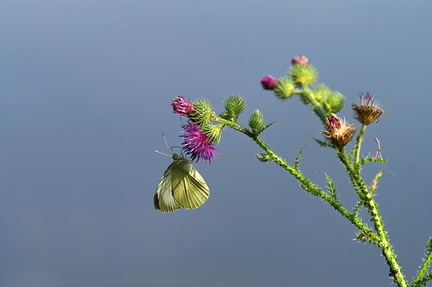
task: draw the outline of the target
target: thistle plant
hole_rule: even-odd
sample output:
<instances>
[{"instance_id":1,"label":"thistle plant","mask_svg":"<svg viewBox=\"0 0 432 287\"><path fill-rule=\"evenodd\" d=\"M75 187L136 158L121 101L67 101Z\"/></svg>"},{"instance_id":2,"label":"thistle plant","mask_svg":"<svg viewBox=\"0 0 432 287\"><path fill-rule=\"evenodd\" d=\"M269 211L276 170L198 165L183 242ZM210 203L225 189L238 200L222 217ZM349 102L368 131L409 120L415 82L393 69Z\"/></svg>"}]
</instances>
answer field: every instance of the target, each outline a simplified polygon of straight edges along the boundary
<instances>
[{"instance_id":1,"label":"thistle plant","mask_svg":"<svg viewBox=\"0 0 432 287\"><path fill-rule=\"evenodd\" d=\"M225 98L224 103L225 110L219 114L215 112L208 100L202 98L191 102L179 96L172 101L173 113L187 118L187 123L182 125L183 151L194 161L202 160L210 163L216 156L215 150L225 128L230 128L241 133L256 143L263 150L256 156L260 162L273 162L278 165L297 180L301 188L306 192L321 199L352 224L356 229L356 241L370 243L379 247L389 269L388 275L399 287L412 286L426 286L426 282L432 279L432 236L427 240L423 262L418 271L409 283L399 263L386 229L374 194L383 172L382 170L376 174L372 183L368 186L362 176L362 169L367 163L374 162L383 164L387 161L381 157L379 140L375 138L378 145L378 149L374 157L362 156L360 152L367 128L370 124L378 123L385 111L378 106L376 100L371 93L360 94L359 103L351 105L354 119L361 125L359 129L336 114L344 107L345 99L342 94L322 84L317 84L318 74L317 69L311 65L305 56L296 56L292 60L288 74L277 79L269 74L260 81L263 89L273 92L276 97L285 101L297 95L304 104L310 106L313 112L323 124L321 133L324 139L314 139L324 148L332 148L339 159L350 179L354 191L358 197L357 205L353 208L347 208L338 200L338 194L333 179L326 174L327 187L323 188L315 184L299 170L300 156L304 149L300 150L297 157L293 163L289 163L266 144L262 137L263 132L275 123L266 124L263 115L258 109L251 113L248 119L248 126L241 125L238 120L246 105L245 100L237 95L231 95ZM358 215L361 210L366 211L370 220L365 221ZM355 140L353 150L347 150L347 145L351 140Z\"/></svg>"}]
</instances>

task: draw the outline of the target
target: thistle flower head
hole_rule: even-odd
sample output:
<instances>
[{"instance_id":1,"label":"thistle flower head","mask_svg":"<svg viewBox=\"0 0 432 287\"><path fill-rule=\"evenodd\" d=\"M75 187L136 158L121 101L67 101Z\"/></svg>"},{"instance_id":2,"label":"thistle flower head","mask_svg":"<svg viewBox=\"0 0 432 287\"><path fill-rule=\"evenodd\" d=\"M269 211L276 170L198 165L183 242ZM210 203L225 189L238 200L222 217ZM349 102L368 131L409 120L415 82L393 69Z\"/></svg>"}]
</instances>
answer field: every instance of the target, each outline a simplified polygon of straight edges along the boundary
<instances>
[{"instance_id":1,"label":"thistle flower head","mask_svg":"<svg viewBox=\"0 0 432 287\"><path fill-rule=\"evenodd\" d=\"M306 65L296 64L298 65L293 65L290 69L289 73L292 77L293 80L297 86L309 86L316 82L318 78L318 72L314 66L310 65Z\"/></svg>"},{"instance_id":2,"label":"thistle flower head","mask_svg":"<svg viewBox=\"0 0 432 287\"><path fill-rule=\"evenodd\" d=\"M200 124L198 125L203 125L207 123L211 120L213 111L212 107L210 103L207 99L198 99L193 102L194 108L190 117L191 120L195 123Z\"/></svg>"},{"instance_id":3,"label":"thistle flower head","mask_svg":"<svg viewBox=\"0 0 432 287\"><path fill-rule=\"evenodd\" d=\"M264 126L264 117L262 113L257 109L250 115L248 123L249 123L249 127L251 128L252 132L254 135L258 135L262 130Z\"/></svg>"},{"instance_id":4,"label":"thistle flower head","mask_svg":"<svg viewBox=\"0 0 432 287\"><path fill-rule=\"evenodd\" d=\"M215 158L215 148L214 144L210 141L209 137L203 132L201 130L198 124L189 123L181 126L184 130L181 136L184 140L183 144L183 150L189 155L191 155L191 159L194 160L196 159L197 161L201 159L205 161L211 162L211 160Z\"/></svg>"},{"instance_id":5,"label":"thistle flower head","mask_svg":"<svg viewBox=\"0 0 432 287\"><path fill-rule=\"evenodd\" d=\"M229 95L224 101L224 105L227 115L227 119L230 120L236 120L239 115L239 114L243 112L246 106L246 103L242 97L238 95Z\"/></svg>"},{"instance_id":6,"label":"thistle flower head","mask_svg":"<svg viewBox=\"0 0 432 287\"><path fill-rule=\"evenodd\" d=\"M189 116L191 115L194 108L194 105L190 102L181 96L177 96L171 103L173 110L174 113L181 116Z\"/></svg>"},{"instance_id":7,"label":"thistle flower head","mask_svg":"<svg viewBox=\"0 0 432 287\"><path fill-rule=\"evenodd\" d=\"M345 120L340 119L337 115L332 113L329 117L326 118L326 122L327 128L324 130L322 132L328 142L333 145L340 149L345 147L348 142L352 139L355 133L356 129L353 125L345 123Z\"/></svg>"},{"instance_id":8,"label":"thistle flower head","mask_svg":"<svg viewBox=\"0 0 432 287\"><path fill-rule=\"evenodd\" d=\"M263 89L268 90L274 90L278 82L278 80L273 77L274 76L268 75L261 80L261 84L263 88Z\"/></svg>"},{"instance_id":9,"label":"thistle flower head","mask_svg":"<svg viewBox=\"0 0 432 287\"><path fill-rule=\"evenodd\" d=\"M340 93L336 91L332 92L330 92L327 96L327 98L324 103L324 107L328 113L336 113L340 111L343 107L345 102L345 97Z\"/></svg>"},{"instance_id":10,"label":"thistle flower head","mask_svg":"<svg viewBox=\"0 0 432 287\"><path fill-rule=\"evenodd\" d=\"M302 55L297 55L299 56L295 56L291 61L292 65L303 65L307 66L309 63L308 58L306 58L306 57Z\"/></svg>"},{"instance_id":11,"label":"thistle flower head","mask_svg":"<svg viewBox=\"0 0 432 287\"><path fill-rule=\"evenodd\" d=\"M354 116L358 121L364 125L368 125L374 122L378 122L380 117L385 111L377 106L375 102L374 98L371 93L367 93L363 99L363 93L360 93L360 101L359 105L353 104L352 103L352 107L354 112Z\"/></svg>"},{"instance_id":12,"label":"thistle flower head","mask_svg":"<svg viewBox=\"0 0 432 287\"><path fill-rule=\"evenodd\" d=\"M220 124L215 124L217 125L211 124L207 124L201 127L202 134L203 132L207 137L207 141L212 142L210 143L216 144L221 141L220 140L222 135L222 131L224 127L224 125Z\"/></svg>"},{"instance_id":13,"label":"thistle flower head","mask_svg":"<svg viewBox=\"0 0 432 287\"><path fill-rule=\"evenodd\" d=\"M295 89L295 85L291 78L289 77L284 77L280 79L279 80L277 84L274 89L276 96L283 100L289 98L294 95Z\"/></svg>"}]
</instances>

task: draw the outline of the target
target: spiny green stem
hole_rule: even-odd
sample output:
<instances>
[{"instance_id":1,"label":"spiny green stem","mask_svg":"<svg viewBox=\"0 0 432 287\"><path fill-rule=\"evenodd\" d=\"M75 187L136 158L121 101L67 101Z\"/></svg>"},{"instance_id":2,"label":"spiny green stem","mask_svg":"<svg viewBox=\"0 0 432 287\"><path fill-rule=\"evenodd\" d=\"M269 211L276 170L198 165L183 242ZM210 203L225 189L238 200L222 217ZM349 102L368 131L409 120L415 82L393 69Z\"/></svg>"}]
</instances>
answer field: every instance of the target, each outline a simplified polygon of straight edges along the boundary
<instances>
[{"instance_id":1,"label":"spiny green stem","mask_svg":"<svg viewBox=\"0 0 432 287\"><path fill-rule=\"evenodd\" d=\"M312 107L314 112L320 119L324 126L325 125L326 125L325 121L326 117L325 113L324 113L322 108L321 105L320 106L312 95L312 93L308 87L307 86L303 86L303 91L300 92L301 95L306 97L310 103L310 104Z\"/></svg>"},{"instance_id":2,"label":"spiny green stem","mask_svg":"<svg viewBox=\"0 0 432 287\"><path fill-rule=\"evenodd\" d=\"M358 170L354 168L346 155L339 153L339 157L344 165L354 185L359 196L364 202L369 213L378 237L379 237L379 245L381 248L382 252L386 259L387 263L395 273L394 278L399 287L406 287L408 284L397 261L397 258L389 239L376 202L374 198L367 188L367 186L361 177Z\"/></svg>"},{"instance_id":3,"label":"spiny green stem","mask_svg":"<svg viewBox=\"0 0 432 287\"><path fill-rule=\"evenodd\" d=\"M412 287L413 286L419 286L429 280L431 279L429 278L428 278L426 272L427 274L428 269L432 262L432 250L427 250L427 255L423 262L422 266L418 272L416 277L413 281ZM429 240L428 244L427 249L431 248L432 242L432 236ZM432 271L428 274L430 278L431 277Z\"/></svg>"},{"instance_id":4,"label":"spiny green stem","mask_svg":"<svg viewBox=\"0 0 432 287\"><path fill-rule=\"evenodd\" d=\"M301 172L290 165L283 159L269 148L262 139L252 133L246 128L237 123L225 120L215 116L212 120L225 124L230 127L241 132L250 137L269 155L272 160L297 179L301 184L304 190L326 201L342 215L361 230L371 235L373 242L379 244L386 259L387 263L395 273L394 278L399 287L408 287L407 282L397 261L396 256L387 236L377 205L373 197L370 193L365 183L357 172L358 170L354 169L345 153L338 152L338 155L345 166L358 193L361 199L365 201L365 204L373 221L376 234L354 214L345 209L338 200L323 191L304 176Z\"/></svg>"},{"instance_id":5,"label":"spiny green stem","mask_svg":"<svg viewBox=\"0 0 432 287\"><path fill-rule=\"evenodd\" d=\"M301 184L304 190L316 196L321 198L325 201L341 214L342 216L346 218L361 231L370 235L371 241L377 243L378 238L371 228L353 213L351 213L341 205L337 198L328 194L314 184L308 179L297 169L290 165L283 159L280 156L273 152L263 140L257 136L253 134L246 128L237 123L228 121L218 117L214 116L213 120L224 124L250 137L270 156L271 160L280 166L285 170L296 178Z\"/></svg>"}]
</instances>

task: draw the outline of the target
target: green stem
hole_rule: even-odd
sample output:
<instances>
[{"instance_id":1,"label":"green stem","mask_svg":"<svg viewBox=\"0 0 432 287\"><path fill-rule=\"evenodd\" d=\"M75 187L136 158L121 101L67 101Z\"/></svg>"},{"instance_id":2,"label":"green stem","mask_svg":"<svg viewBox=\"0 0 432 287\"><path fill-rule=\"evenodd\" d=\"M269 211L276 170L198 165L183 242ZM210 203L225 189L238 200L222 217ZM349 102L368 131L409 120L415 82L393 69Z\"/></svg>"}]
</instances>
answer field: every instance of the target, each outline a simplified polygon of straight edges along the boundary
<instances>
[{"instance_id":1,"label":"green stem","mask_svg":"<svg viewBox=\"0 0 432 287\"><path fill-rule=\"evenodd\" d=\"M427 247L427 255L423 262L422 266L418 272L416 277L413 281L412 287L413 286L420 286L421 284L425 284L426 281L430 280L430 279L432 272L431 270L429 274L427 274L428 269L432 262L432 237L431 237L428 242Z\"/></svg>"},{"instance_id":2,"label":"green stem","mask_svg":"<svg viewBox=\"0 0 432 287\"><path fill-rule=\"evenodd\" d=\"M359 136L358 134L355 148L355 162L356 166L359 162L360 160L360 153L361 147L363 140L363 139L367 125L362 125L361 130L360 128Z\"/></svg>"},{"instance_id":3,"label":"green stem","mask_svg":"<svg viewBox=\"0 0 432 287\"><path fill-rule=\"evenodd\" d=\"M350 213L346 208L345 209L335 197L328 194L309 180L297 169L289 164L282 158L270 149L266 143L260 138L252 133L246 128L237 123L225 120L216 116L214 116L212 120L216 121L236 130L241 132L254 140L266 153L269 157L271 161L273 161L297 179L300 183L303 189L311 194L321 198L325 201L341 214L342 216L346 218L361 231L370 235L370 241L376 243L378 239L372 229L359 218L355 213Z\"/></svg>"},{"instance_id":4,"label":"green stem","mask_svg":"<svg viewBox=\"0 0 432 287\"><path fill-rule=\"evenodd\" d=\"M382 253L386 259L387 263L394 274L393 278L399 287L404 287L409 286L398 263L393 247L390 242L379 211L378 205L360 175L358 170L353 167L349 159L346 155L339 153L339 157L344 165L354 185L359 196L364 202L364 204L368 210L379 240L378 244L381 247Z\"/></svg>"},{"instance_id":5,"label":"green stem","mask_svg":"<svg viewBox=\"0 0 432 287\"><path fill-rule=\"evenodd\" d=\"M325 121L326 117L326 115L323 110L322 107L315 99L312 95L312 93L308 87L306 86L304 86L302 91L298 92L304 97L306 97L312 107L314 112L320 119L324 126L326 125Z\"/></svg>"},{"instance_id":6,"label":"green stem","mask_svg":"<svg viewBox=\"0 0 432 287\"><path fill-rule=\"evenodd\" d=\"M382 252L386 259L387 263L394 274L394 279L399 287L407 287L408 284L397 261L395 253L387 235L381 216L378 209L378 206L363 180L359 174L359 170L354 168L345 153L338 152L339 157L346 168L351 179L359 196L365 203L374 224L376 234L353 213L344 208L336 198L328 194L314 184L308 179L297 169L290 165L282 158L271 150L265 142L260 138L252 133L246 128L237 123L225 120L214 115L213 120L219 122L239 131L253 139L266 153L270 159L280 166L298 180L304 190L316 196L321 198L329 204L343 216L348 219L351 223L364 232L371 235L372 241L378 244L381 248Z\"/></svg>"}]
</instances>

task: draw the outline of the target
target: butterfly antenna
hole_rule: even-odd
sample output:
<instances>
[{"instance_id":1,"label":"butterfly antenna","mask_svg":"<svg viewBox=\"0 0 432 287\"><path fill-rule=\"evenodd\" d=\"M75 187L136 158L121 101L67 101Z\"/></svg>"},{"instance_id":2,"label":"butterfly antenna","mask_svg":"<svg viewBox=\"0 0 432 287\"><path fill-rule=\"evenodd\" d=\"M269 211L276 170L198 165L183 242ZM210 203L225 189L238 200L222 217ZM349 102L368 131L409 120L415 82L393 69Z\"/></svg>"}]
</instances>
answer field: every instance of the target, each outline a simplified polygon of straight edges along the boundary
<instances>
[{"instance_id":1,"label":"butterfly antenna","mask_svg":"<svg viewBox=\"0 0 432 287\"><path fill-rule=\"evenodd\" d=\"M171 157L173 155L171 155L158 151L159 150L155 150L156 153L164 155Z\"/></svg>"}]
</instances>

